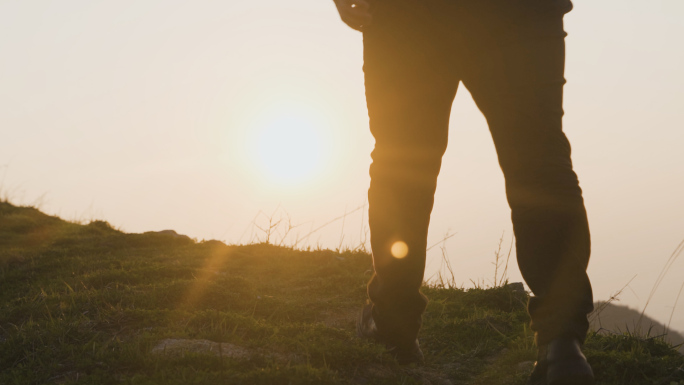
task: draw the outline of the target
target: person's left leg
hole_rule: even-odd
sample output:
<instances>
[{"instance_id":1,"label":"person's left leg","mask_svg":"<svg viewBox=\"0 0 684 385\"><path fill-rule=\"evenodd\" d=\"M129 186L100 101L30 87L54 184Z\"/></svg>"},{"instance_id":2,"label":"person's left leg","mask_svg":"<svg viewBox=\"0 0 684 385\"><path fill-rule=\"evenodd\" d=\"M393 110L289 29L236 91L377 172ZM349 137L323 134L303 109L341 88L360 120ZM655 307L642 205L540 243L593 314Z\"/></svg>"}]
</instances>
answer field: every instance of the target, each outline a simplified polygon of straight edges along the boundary
<instances>
[{"instance_id":1,"label":"person's left leg","mask_svg":"<svg viewBox=\"0 0 684 385\"><path fill-rule=\"evenodd\" d=\"M542 345L561 334L570 333L582 342L588 327L586 316L593 308L591 287L586 272L590 251L589 232L582 194L570 157L570 144L562 129L565 46L562 13L537 13L530 9L520 9L514 18L495 16L496 24L468 42L471 60L465 68L463 81L487 119L506 181L506 191L512 214L519 266L528 285L535 295L530 301L529 307L533 329ZM486 27L490 15L485 10L475 14Z\"/></svg>"},{"instance_id":2,"label":"person's left leg","mask_svg":"<svg viewBox=\"0 0 684 385\"><path fill-rule=\"evenodd\" d=\"M512 212L518 262L523 277L534 294L528 306L537 343L544 355L571 357L551 366L535 369L537 379L551 384L573 378L562 384L590 384L593 378L590 368L579 351L579 343L583 342L588 329L587 314L593 310L592 289L586 272L590 253L590 237L581 189L571 161L569 143L562 129L565 49L563 23L563 9L535 9L530 1L527 8L511 9L509 13L499 13L497 8L477 8L472 10L474 24L466 41L469 53L462 80L487 119L506 181L507 196Z\"/></svg>"}]
</instances>

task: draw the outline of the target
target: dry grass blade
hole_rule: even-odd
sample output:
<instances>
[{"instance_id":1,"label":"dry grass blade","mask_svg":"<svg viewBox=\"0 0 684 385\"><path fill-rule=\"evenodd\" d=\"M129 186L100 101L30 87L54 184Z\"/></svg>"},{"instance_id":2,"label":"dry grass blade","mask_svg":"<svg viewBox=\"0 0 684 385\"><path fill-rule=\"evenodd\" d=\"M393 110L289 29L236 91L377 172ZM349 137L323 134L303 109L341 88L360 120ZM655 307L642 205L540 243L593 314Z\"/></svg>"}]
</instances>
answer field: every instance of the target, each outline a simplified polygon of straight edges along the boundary
<instances>
[{"instance_id":1,"label":"dry grass blade","mask_svg":"<svg viewBox=\"0 0 684 385\"><path fill-rule=\"evenodd\" d=\"M589 322L591 322L598 317L599 325L600 328L603 328L601 324L600 313L605 309L613 302L619 300L619 297L624 290L624 289L628 287L631 282L635 279L637 275L635 275L620 289L612 295L607 301L601 302L599 306L594 309L589 315Z\"/></svg>"},{"instance_id":2,"label":"dry grass blade","mask_svg":"<svg viewBox=\"0 0 684 385\"><path fill-rule=\"evenodd\" d=\"M683 282L680 288L677 296L673 305L673 308L668 321L667 325L665 329L665 333L669 333L670 327L674 313L678 303L683 290L684 290L684 282Z\"/></svg>"},{"instance_id":3,"label":"dry grass blade","mask_svg":"<svg viewBox=\"0 0 684 385\"><path fill-rule=\"evenodd\" d=\"M353 210L348 212L327 222L311 231L303 236L302 238L297 240L297 242L291 247L297 247L298 242L303 241L307 239L315 233L331 224L336 222L347 217L347 216L365 208L365 205L363 205L358 207Z\"/></svg>"},{"instance_id":4,"label":"dry grass blade","mask_svg":"<svg viewBox=\"0 0 684 385\"><path fill-rule=\"evenodd\" d=\"M637 328L641 327L641 322L647 307L654 296L658 288L661 284L668 271L670 270L674 263L684 250L684 240L682 240L677 247L673 252L666 262L663 268L657 278L642 311L641 315L637 324Z\"/></svg>"}]
</instances>

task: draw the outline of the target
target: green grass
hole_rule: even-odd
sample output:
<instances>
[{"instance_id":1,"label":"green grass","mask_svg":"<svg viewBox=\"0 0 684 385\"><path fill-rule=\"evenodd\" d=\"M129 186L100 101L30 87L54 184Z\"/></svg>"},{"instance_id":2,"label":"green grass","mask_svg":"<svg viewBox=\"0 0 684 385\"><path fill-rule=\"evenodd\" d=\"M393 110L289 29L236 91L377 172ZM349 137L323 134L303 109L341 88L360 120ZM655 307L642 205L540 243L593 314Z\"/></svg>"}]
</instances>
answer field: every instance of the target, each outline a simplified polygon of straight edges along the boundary
<instances>
[{"instance_id":1,"label":"green grass","mask_svg":"<svg viewBox=\"0 0 684 385\"><path fill-rule=\"evenodd\" d=\"M365 285L372 269L370 255L360 252L304 251L264 244L228 246L216 241L197 242L162 234L125 234L98 220L84 226L48 216L33 208L0 203L0 384L443 384L524 385L535 352L525 310L526 297L504 287L466 290L433 286L423 288L430 299L420 340L428 363L423 367L401 367L379 346L354 338L354 318L365 298ZM589 335L585 350L601 384L684 384L683 357L661 340L627 335ZM161 341L169 338L203 340L225 343L224 347L239 347L244 354L234 355L227 351L218 355L199 351L152 353L152 349Z\"/></svg>"}]
</instances>

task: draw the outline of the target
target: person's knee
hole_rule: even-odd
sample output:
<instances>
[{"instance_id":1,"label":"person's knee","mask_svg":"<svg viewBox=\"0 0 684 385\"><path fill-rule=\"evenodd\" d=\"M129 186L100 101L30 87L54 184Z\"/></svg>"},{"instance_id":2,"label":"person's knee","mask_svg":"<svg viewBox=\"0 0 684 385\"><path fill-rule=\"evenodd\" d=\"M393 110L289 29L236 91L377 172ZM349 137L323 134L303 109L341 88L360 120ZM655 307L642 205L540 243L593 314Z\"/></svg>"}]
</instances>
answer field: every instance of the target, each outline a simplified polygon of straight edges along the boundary
<instances>
[{"instance_id":1,"label":"person's knee","mask_svg":"<svg viewBox=\"0 0 684 385\"><path fill-rule=\"evenodd\" d=\"M574 205L583 202L582 193L577 176L570 165L546 165L530 167L519 167L505 171L507 196L511 205L517 205L537 207L542 206L555 206Z\"/></svg>"},{"instance_id":2,"label":"person's knee","mask_svg":"<svg viewBox=\"0 0 684 385\"><path fill-rule=\"evenodd\" d=\"M434 183L441 167L442 157L446 149L446 144L434 143L419 146L401 143L390 143L384 144L376 143L376 147L372 154L371 177L390 177L399 181L404 181L409 184L415 184Z\"/></svg>"}]
</instances>

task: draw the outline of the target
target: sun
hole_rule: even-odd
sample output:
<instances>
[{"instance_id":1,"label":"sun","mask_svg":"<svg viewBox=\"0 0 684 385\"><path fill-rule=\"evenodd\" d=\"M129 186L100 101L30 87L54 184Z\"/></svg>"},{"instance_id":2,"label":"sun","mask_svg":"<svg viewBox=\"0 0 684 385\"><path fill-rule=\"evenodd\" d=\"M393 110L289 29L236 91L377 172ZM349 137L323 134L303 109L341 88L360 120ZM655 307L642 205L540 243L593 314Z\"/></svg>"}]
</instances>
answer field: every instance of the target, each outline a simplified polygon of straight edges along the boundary
<instances>
[{"instance_id":1,"label":"sun","mask_svg":"<svg viewBox=\"0 0 684 385\"><path fill-rule=\"evenodd\" d=\"M306 114L293 112L274 113L271 118L259 124L253 145L254 150L253 154L260 173L271 181L287 185L302 183L313 179L324 169L326 144L324 138L324 128L311 117Z\"/></svg>"}]
</instances>

